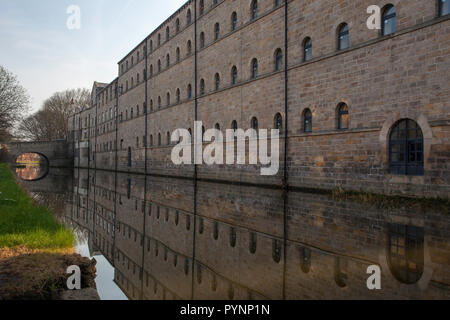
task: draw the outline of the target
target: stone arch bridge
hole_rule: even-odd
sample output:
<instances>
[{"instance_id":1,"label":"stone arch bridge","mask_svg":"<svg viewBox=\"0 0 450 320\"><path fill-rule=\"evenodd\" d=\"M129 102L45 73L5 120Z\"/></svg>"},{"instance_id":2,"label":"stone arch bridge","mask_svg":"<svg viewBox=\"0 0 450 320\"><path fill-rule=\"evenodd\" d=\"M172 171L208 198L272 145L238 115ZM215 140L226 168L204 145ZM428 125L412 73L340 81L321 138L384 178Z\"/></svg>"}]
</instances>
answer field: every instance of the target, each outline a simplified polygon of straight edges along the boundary
<instances>
[{"instance_id":1,"label":"stone arch bridge","mask_svg":"<svg viewBox=\"0 0 450 320\"><path fill-rule=\"evenodd\" d=\"M72 149L69 144L66 140L58 140L54 141L46 141L24 142L13 142L5 145L8 151L9 157L9 161L12 163L16 163L16 159L21 155L27 153L36 153L42 156L47 160L50 167L68 167L68 168L73 166L73 154Z\"/></svg>"}]
</instances>

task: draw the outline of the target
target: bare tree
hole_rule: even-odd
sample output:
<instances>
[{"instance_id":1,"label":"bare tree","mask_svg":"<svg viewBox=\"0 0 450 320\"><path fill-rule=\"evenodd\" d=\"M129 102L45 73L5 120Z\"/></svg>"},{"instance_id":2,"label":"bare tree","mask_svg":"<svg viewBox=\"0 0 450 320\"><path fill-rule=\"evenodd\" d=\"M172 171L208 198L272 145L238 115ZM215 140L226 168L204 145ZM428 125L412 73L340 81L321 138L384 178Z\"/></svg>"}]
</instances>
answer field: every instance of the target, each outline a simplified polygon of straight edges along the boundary
<instances>
[{"instance_id":1,"label":"bare tree","mask_svg":"<svg viewBox=\"0 0 450 320\"><path fill-rule=\"evenodd\" d=\"M34 114L22 120L19 126L18 131L21 137L29 140L40 141L48 141L68 138L67 137L67 125L68 117L73 113L76 106L88 106L90 102L90 94L88 89L74 89L56 93L46 100L40 110Z\"/></svg>"},{"instance_id":2,"label":"bare tree","mask_svg":"<svg viewBox=\"0 0 450 320\"><path fill-rule=\"evenodd\" d=\"M15 76L3 67L0 65L0 142L8 140L11 136L11 130L22 118L29 108L29 97L25 89L20 84Z\"/></svg>"}]
</instances>

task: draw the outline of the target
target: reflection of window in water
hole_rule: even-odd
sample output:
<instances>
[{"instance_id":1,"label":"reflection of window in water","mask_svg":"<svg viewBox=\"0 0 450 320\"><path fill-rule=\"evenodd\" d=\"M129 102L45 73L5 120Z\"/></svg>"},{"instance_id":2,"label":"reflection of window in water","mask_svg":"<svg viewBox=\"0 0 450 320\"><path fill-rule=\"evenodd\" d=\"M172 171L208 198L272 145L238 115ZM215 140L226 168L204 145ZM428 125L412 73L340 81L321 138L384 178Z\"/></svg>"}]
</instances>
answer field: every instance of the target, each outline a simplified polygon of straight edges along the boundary
<instances>
[{"instance_id":1,"label":"reflection of window in water","mask_svg":"<svg viewBox=\"0 0 450 320\"><path fill-rule=\"evenodd\" d=\"M303 247L304 248L300 248L301 264L301 268L304 273L309 273L311 266L311 251L309 248Z\"/></svg>"},{"instance_id":2,"label":"reflection of window in water","mask_svg":"<svg viewBox=\"0 0 450 320\"><path fill-rule=\"evenodd\" d=\"M347 281L348 277L346 273L345 274L346 265L346 261L336 256L335 261L334 270L335 280L336 284L340 287L343 288L347 286Z\"/></svg>"},{"instance_id":3,"label":"reflection of window in water","mask_svg":"<svg viewBox=\"0 0 450 320\"><path fill-rule=\"evenodd\" d=\"M390 224L388 228L389 235L388 236L388 258L390 270L396 279L401 282L407 284L413 284L420 280L424 270L424 229L418 227L395 224Z\"/></svg>"}]
</instances>

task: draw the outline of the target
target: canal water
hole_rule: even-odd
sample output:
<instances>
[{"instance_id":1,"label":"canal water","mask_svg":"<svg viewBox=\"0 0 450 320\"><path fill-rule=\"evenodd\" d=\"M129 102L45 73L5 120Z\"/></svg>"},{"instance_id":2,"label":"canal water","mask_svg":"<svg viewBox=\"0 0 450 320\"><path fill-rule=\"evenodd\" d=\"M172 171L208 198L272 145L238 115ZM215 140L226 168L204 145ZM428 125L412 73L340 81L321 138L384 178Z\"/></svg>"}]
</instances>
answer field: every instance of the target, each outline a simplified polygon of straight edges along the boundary
<instances>
[{"instance_id":1,"label":"canal water","mask_svg":"<svg viewBox=\"0 0 450 320\"><path fill-rule=\"evenodd\" d=\"M450 208L446 206L403 201L383 201L378 198L352 199L337 195L290 191L285 193L281 190L215 182L128 174L119 172L78 169L72 171L45 169L46 175L37 180L30 179L26 170L17 170L18 176L24 178L23 184L39 202L51 208L62 222L72 228L77 235L77 251L83 255L97 260L97 288L102 299L146 299L150 300L193 299L436 299L450 299Z\"/></svg>"}]
</instances>

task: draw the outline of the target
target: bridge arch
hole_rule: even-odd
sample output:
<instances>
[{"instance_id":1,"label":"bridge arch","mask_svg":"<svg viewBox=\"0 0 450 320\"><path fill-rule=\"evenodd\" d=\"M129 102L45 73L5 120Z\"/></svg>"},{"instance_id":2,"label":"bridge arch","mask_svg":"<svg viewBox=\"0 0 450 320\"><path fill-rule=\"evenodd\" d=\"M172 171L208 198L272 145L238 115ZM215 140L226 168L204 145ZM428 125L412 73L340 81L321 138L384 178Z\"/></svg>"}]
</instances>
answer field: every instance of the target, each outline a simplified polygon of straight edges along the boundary
<instances>
[{"instance_id":1,"label":"bridge arch","mask_svg":"<svg viewBox=\"0 0 450 320\"><path fill-rule=\"evenodd\" d=\"M18 162L19 158L24 155L38 155L40 159L39 165L35 166L31 166L29 165L24 168L18 167L16 171L17 176L24 181L38 181L45 178L49 172L50 164L49 160L46 155L39 152L27 152L13 157L13 161L17 164L23 164ZM43 159L44 163L40 163Z\"/></svg>"},{"instance_id":2,"label":"bridge arch","mask_svg":"<svg viewBox=\"0 0 450 320\"><path fill-rule=\"evenodd\" d=\"M14 163L16 162L16 160L20 155L30 153L38 154L47 160L49 168L54 167L67 167L69 168L73 166L73 154L71 154L68 144L65 140L58 140L54 141L25 142L16 142L7 144L7 148L9 152L10 156L10 161Z\"/></svg>"}]
</instances>

